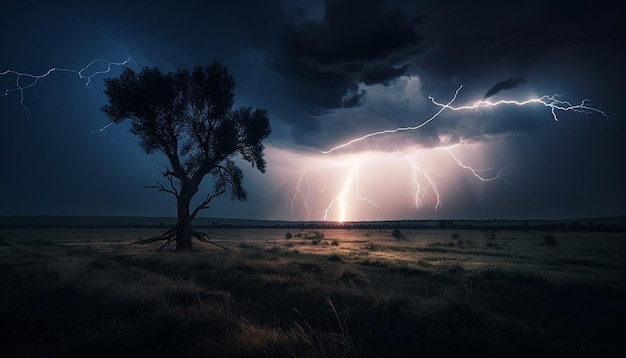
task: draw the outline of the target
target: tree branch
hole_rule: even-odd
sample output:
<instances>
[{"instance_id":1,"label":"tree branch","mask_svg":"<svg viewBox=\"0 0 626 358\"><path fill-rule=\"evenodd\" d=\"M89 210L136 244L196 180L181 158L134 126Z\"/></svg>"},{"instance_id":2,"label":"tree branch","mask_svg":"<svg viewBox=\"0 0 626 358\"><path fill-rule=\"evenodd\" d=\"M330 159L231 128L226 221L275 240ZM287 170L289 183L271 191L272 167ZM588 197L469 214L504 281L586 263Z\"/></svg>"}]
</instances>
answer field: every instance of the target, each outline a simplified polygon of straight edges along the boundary
<instances>
[{"instance_id":1,"label":"tree branch","mask_svg":"<svg viewBox=\"0 0 626 358\"><path fill-rule=\"evenodd\" d=\"M220 190L222 191L216 192L212 195L208 195L205 199L199 206L195 208L190 217L192 221L194 219L196 215L200 210L208 208L208 205L212 199L216 197L225 193L225 190Z\"/></svg>"},{"instance_id":2,"label":"tree branch","mask_svg":"<svg viewBox=\"0 0 626 358\"><path fill-rule=\"evenodd\" d=\"M176 174L176 173L171 170L170 168L165 165L161 163L160 163L164 168L165 169L162 173L163 177L167 178L169 182L171 190L171 191L168 192L172 192L177 196L179 196L179 189L177 189L174 183L173 178L176 178L180 180ZM160 188L158 186L159 191L163 191L160 189L164 186L159 183Z\"/></svg>"},{"instance_id":3,"label":"tree branch","mask_svg":"<svg viewBox=\"0 0 626 358\"><path fill-rule=\"evenodd\" d=\"M222 165L216 165L215 168L222 170L228 174L229 175L222 175L221 177L225 179L232 187L235 187L235 185L232 180L229 179L233 176L233 173Z\"/></svg>"},{"instance_id":4,"label":"tree branch","mask_svg":"<svg viewBox=\"0 0 626 358\"><path fill-rule=\"evenodd\" d=\"M173 182L172 184L171 179L170 177L170 182L172 186L172 189L168 189L163 186L164 185L159 182L157 182L157 185L146 185L145 188L151 189L155 189L160 192L166 192L172 194L176 196L179 196L179 192L173 186Z\"/></svg>"},{"instance_id":5,"label":"tree branch","mask_svg":"<svg viewBox=\"0 0 626 358\"><path fill-rule=\"evenodd\" d=\"M169 181L171 190L175 193L176 196L179 196L179 192L177 188L175 187L174 182L171 175L167 175L168 181ZM164 175L165 176L166 176L165 172Z\"/></svg>"}]
</instances>

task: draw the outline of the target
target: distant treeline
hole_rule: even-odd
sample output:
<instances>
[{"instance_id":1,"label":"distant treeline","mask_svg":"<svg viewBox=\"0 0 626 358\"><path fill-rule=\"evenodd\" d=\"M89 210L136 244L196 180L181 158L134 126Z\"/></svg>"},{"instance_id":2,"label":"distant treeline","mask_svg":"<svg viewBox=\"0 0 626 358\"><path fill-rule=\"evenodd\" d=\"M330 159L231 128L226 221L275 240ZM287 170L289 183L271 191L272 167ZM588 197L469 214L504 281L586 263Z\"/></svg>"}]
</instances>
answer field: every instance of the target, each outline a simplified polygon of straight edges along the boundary
<instances>
[{"instance_id":1,"label":"distant treeline","mask_svg":"<svg viewBox=\"0 0 626 358\"><path fill-rule=\"evenodd\" d=\"M193 224L198 228L276 228L299 229L398 229L444 229L467 230L517 230L526 231L531 230L560 231L596 231L611 232L626 231L626 216L613 217L589 218L558 220L507 220L503 219L475 220L411 220L389 221L339 222L313 221L284 221L206 218L197 218ZM22 216L0 216L0 228L9 229L24 229L28 228L43 229L81 228L86 229L111 228L169 228L175 224L176 219L172 217L120 217L98 216L36 216L20 215Z\"/></svg>"},{"instance_id":2,"label":"distant treeline","mask_svg":"<svg viewBox=\"0 0 626 358\"><path fill-rule=\"evenodd\" d=\"M573 220L569 221L563 220L536 220L532 222L525 220L513 221L515 220L505 220L501 221L495 220L449 220L405 221L359 222L340 223L334 222L314 222L292 223L275 225L276 228L309 229L376 229L385 230L402 229L406 230L413 229L421 230L436 229L470 230L487 230L491 231L502 230L512 230L527 231L531 230L540 231L589 231L612 232L622 232L626 231L626 218L618 222L607 223L595 220L587 220L583 221Z\"/></svg>"}]
</instances>

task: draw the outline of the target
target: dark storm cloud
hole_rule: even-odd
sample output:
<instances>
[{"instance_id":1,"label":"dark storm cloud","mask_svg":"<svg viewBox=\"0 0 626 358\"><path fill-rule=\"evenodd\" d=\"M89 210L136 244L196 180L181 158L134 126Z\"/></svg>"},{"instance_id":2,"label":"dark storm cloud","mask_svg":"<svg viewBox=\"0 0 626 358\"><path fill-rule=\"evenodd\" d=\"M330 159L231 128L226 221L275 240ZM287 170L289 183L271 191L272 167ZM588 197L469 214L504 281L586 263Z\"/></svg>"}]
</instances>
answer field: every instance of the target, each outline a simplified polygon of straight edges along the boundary
<instances>
[{"instance_id":1,"label":"dark storm cloud","mask_svg":"<svg viewBox=\"0 0 626 358\"><path fill-rule=\"evenodd\" d=\"M420 69L431 81L455 77L467 84L471 81L481 81L486 77L506 71L525 74L528 69L540 67L547 56L556 56L551 60L565 63L583 58L603 58L607 42L617 41L624 33L621 16L611 1L578 1L572 4L553 1L526 1L522 5L496 0L487 0L478 4L474 2L436 2L411 5L421 7L430 14L431 19L422 30L423 35L437 42L437 49L433 51Z\"/></svg>"},{"instance_id":2,"label":"dark storm cloud","mask_svg":"<svg viewBox=\"0 0 626 358\"><path fill-rule=\"evenodd\" d=\"M325 2L325 13L321 22L306 19L294 22L285 28L280 41L279 50L270 63L273 68L291 81L295 99L307 106L312 113L318 111L356 105L360 103L359 84L385 84L408 72L410 61L420 54L421 36L417 34L416 27L420 21L410 17L404 12L385 8L380 0L330 0Z\"/></svg>"},{"instance_id":3,"label":"dark storm cloud","mask_svg":"<svg viewBox=\"0 0 626 358\"><path fill-rule=\"evenodd\" d=\"M508 2L489 0L482 2L407 2L397 5L409 13L428 13L428 19L418 28L425 41L437 45L418 61L413 61L409 72L423 80L423 93L441 99L448 98L461 83L464 87L454 105L464 105L475 101L477 92L486 99L500 93L503 98L524 99L536 95L566 93L569 101L576 102L591 95L600 100L607 82L600 74L610 72L621 73L619 61L615 56L615 46L624 40L624 28L621 16L614 5L607 1L584 1L568 4L552 1L527 1L521 6ZM482 113L479 119L474 113L457 112L453 114L446 111L442 116L423 130L442 135L454 135L480 141L487 136L530 132L552 124L549 109L535 106L521 110L512 108ZM429 114L415 113L414 118L420 118ZM589 86L595 83L596 91ZM420 142L420 136L416 136L416 142Z\"/></svg>"},{"instance_id":4,"label":"dark storm cloud","mask_svg":"<svg viewBox=\"0 0 626 358\"><path fill-rule=\"evenodd\" d=\"M562 6L553 2L527 1L521 10L509 3L490 0L477 4L469 2L429 2L336 0L326 2L323 16L314 20L303 17L287 20L276 47L268 51L269 65L286 80L285 94L301 112L287 118L296 142L318 147L342 140L341 131L325 133L319 117L341 108L362 106L372 99L362 87L380 84L387 85L404 75L416 75L423 81L424 96L432 95L438 98L447 98L460 83L465 86L456 104L462 104L466 94L475 99L475 92L487 89L484 99L503 91L512 90L526 83L528 92L538 93L546 80L562 74L541 73L544 61L566 61L558 72L564 72L568 62L603 57L602 52L594 52L597 45L604 52L606 41L614 41L617 25L615 12L603 0L593 6L586 2L577 6ZM387 129L382 125L415 125L397 116L388 120L372 119L359 118L361 128ZM459 132L458 126L449 126L446 121L437 120L421 131L449 135L450 127ZM522 126L510 121L510 132L522 132L538 126ZM421 112L406 117L417 120L433 113ZM467 137L480 138L479 134L472 129ZM505 125L498 125L498 133L507 133ZM398 113L397 107L388 106L388 113ZM584 73L570 73L577 76L590 76ZM564 90L558 87L553 94ZM461 137L463 133L453 132Z\"/></svg>"},{"instance_id":5,"label":"dark storm cloud","mask_svg":"<svg viewBox=\"0 0 626 358\"><path fill-rule=\"evenodd\" d=\"M509 90L513 89L517 87L521 84L525 83L525 78L521 77L514 77L498 82L487 91L484 97L486 99L495 95L500 92L505 90Z\"/></svg>"},{"instance_id":6,"label":"dark storm cloud","mask_svg":"<svg viewBox=\"0 0 626 358\"><path fill-rule=\"evenodd\" d=\"M236 105L268 108L274 130L267 145L302 150L302 145L323 150L369 132L420 124L439 109L428 100L429 95L446 104L460 84L464 86L454 105L466 105L492 91L505 99L559 93L574 104L587 97L594 106L613 114L622 107L624 22L617 2L606 0L564 2L529 0L522 3L491 0L479 2L462 1L350 0L338 1L306 0L125 1L33 0L14 1L0 12L0 70L11 69L41 74L53 66L79 69L93 59L123 60L125 54L102 35L107 35L126 46L136 62L168 71L222 61L236 78ZM0 99L0 152L11 175L5 175L0 186L0 213L17 213L145 215L172 215L171 199L141 188L161 178L159 163L167 159L145 156L125 126L113 126L98 132L109 121L99 109L103 104L102 76L97 76L89 89L74 74L58 72L24 93L31 116L27 118L17 91ZM515 215L542 216L536 205L552 195L552 208L568 215L623 214L625 164L617 154L623 152L624 122L618 113L611 117L610 129L602 116L585 116L575 112L559 113L559 122L554 121L549 109L539 105L479 111L447 111L418 131L408 131L399 136L379 136L360 142L356 149L399 149L417 144L427 148L447 143L511 140L517 142L489 155L509 157L518 196L502 196L499 208L483 202L485 217L508 215L500 210L527 205L528 209ZM232 217L264 217L263 207L280 205L263 198L229 209L221 205L209 215ZM454 203L458 211L445 214L460 217L475 211L475 206ZM14 77L1 77L1 89L15 86ZM251 174L246 185L259 185ZM526 84L515 81L522 73Z\"/></svg>"}]
</instances>

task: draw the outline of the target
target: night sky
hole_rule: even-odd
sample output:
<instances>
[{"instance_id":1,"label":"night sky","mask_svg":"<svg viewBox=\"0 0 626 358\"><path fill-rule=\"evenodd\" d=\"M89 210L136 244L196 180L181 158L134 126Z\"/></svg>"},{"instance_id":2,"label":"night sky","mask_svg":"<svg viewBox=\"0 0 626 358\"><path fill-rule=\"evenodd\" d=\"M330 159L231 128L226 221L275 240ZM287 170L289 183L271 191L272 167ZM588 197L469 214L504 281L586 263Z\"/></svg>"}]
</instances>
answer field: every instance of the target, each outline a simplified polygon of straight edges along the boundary
<instances>
[{"instance_id":1,"label":"night sky","mask_svg":"<svg viewBox=\"0 0 626 358\"><path fill-rule=\"evenodd\" d=\"M236 80L235 106L263 107L269 110L273 131L266 143L267 172L263 175L243 161L247 202L231 202L225 197L214 201L203 217L297 220L393 220L397 219L566 218L626 215L624 83L624 19L617 2L600 0L556 2L458 1L295 0L227 1L137 1L105 1L13 1L0 12L0 74L0 152L3 165L0 177L0 215L80 215L175 216L174 197L145 188L161 179L166 159L161 155L146 155L137 144L137 138L128 132L129 122L114 126L100 109L106 103L103 78L119 76L124 67L113 65L107 74L107 64L128 61L125 66L137 71L146 65L166 72L221 61ZM523 100L559 94L558 99L592 107L604 112L555 111L557 122L548 107L536 103L523 106L509 105L455 111L448 109L419 129L373 136L325 155L321 152L372 132L418 126L441 109L428 98L447 104L462 84L453 106L468 106L478 100ZM58 69L23 91L23 105L15 72L43 75L52 68ZM33 80L22 75L19 86L29 86ZM100 59L80 74L76 73L95 59Z\"/></svg>"}]
</instances>

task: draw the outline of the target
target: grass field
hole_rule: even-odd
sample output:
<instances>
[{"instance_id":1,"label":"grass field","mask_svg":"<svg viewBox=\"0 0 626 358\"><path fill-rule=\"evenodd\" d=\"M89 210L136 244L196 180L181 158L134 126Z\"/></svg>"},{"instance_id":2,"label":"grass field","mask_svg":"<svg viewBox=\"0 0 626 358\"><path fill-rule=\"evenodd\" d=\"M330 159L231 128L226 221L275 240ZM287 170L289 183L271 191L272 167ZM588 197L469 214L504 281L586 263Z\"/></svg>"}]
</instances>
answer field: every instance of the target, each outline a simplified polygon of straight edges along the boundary
<instances>
[{"instance_id":1,"label":"grass field","mask_svg":"<svg viewBox=\"0 0 626 358\"><path fill-rule=\"evenodd\" d=\"M0 357L93 356L365 357L457 355L508 356L621 356L626 353L626 233L455 230L451 229L404 230L395 238L391 230L364 230L329 229L315 230L261 229L205 229L213 241L230 249L226 251L197 241L193 252L178 253L169 248L157 253L159 245L129 246L130 241L160 233L156 230L107 229L81 230L0 230Z\"/></svg>"}]
</instances>

